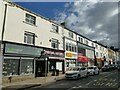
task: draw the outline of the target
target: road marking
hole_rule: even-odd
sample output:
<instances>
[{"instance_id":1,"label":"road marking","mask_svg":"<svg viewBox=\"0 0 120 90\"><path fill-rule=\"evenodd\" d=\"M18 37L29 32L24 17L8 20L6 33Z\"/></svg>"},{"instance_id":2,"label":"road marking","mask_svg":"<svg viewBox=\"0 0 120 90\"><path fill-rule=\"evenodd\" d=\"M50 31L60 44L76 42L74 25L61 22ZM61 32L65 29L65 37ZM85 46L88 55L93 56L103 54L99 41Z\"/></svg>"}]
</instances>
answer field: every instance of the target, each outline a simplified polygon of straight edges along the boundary
<instances>
[{"instance_id":1,"label":"road marking","mask_svg":"<svg viewBox=\"0 0 120 90\"><path fill-rule=\"evenodd\" d=\"M96 81L98 80L93 80Z\"/></svg>"},{"instance_id":2,"label":"road marking","mask_svg":"<svg viewBox=\"0 0 120 90\"><path fill-rule=\"evenodd\" d=\"M92 83L94 81L91 81L86 84L87 85L88 85Z\"/></svg>"},{"instance_id":3,"label":"road marking","mask_svg":"<svg viewBox=\"0 0 120 90\"><path fill-rule=\"evenodd\" d=\"M114 83L116 80L117 79L113 79Z\"/></svg>"},{"instance_id":4,"label":"road marking","mask_svg":"<svg viewBox=\"0 0 120 90\"><path fill-rule=\"evenodd\" d=\"M66 90L71 90L77 87L73 87L69 89Z\"/></svg>"},{"instance_id":5,"label":"road marking","mask_svg":"<svg viewBox=\"0 0 120 90\"><path fill-rule=\"evenodd\" d=\"M115 87L114 86L118 85L118 83L115 83L111 86Z\"/></svg>"},{"instance_id":6,"label":"road marking","mask_svg":"<svg viewBox=\"0 0 120 90\"><path fill-rule=\"evenodd\" d=\"M108 86L109 85L109 81L108 83L104 86Z\"/></svg>"}]
</instances>

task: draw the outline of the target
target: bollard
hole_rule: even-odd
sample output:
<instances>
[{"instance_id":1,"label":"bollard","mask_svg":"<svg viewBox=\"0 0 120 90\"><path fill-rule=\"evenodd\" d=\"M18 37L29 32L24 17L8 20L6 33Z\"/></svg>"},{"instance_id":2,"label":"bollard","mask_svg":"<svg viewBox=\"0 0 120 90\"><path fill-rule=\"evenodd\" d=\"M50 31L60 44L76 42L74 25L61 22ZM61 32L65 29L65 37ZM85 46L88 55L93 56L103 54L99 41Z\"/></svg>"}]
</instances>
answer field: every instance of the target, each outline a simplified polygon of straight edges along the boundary
<instances>
[{"instance_id":1,"label":"bollard","mask_svg":"<svg viewBox=\"0 0 120 90\"><path fill-rule=\"evenodd\" d=\"M11 76L9 77L8 78L10 84L12 80L12 76Z\"/></svg>"}]
</instances>

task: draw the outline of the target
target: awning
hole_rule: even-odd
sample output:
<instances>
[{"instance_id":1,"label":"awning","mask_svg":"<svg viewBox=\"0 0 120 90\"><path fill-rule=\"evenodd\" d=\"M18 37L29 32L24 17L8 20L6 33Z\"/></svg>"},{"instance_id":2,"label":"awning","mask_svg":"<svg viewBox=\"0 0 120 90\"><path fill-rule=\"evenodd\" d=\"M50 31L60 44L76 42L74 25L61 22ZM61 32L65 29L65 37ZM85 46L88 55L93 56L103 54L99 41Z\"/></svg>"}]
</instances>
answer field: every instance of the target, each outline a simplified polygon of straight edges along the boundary
<instances>
[{"instance_id":1,"label":"awning","mask_svg":"<svg viewBox=\"0 0 120 90\"><path fill-rule=\"evenodd\" d=\"M88 58L80 54L78 56L78 62L88 62L90 60Z\"/></svg>"}]
</instances>

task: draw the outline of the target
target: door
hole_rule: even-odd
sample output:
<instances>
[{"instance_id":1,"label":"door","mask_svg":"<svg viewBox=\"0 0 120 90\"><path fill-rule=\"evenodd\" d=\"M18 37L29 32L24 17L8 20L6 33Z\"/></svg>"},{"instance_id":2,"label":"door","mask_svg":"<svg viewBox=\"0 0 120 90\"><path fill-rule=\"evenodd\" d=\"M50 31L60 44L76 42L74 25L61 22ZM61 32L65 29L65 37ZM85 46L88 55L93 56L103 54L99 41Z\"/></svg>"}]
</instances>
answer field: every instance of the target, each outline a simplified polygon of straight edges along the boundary
<instances>
[{"instance_id":1,"label":"door","mask_svg":"<svg viewBox=\"0 0 120 90\"><path fill-rule=\"evenodd\" d=\"M42 61L36 60L36 64L35 73L35 77L40 77L45 76L45 61Z\"/></svg>"}]
</instances>

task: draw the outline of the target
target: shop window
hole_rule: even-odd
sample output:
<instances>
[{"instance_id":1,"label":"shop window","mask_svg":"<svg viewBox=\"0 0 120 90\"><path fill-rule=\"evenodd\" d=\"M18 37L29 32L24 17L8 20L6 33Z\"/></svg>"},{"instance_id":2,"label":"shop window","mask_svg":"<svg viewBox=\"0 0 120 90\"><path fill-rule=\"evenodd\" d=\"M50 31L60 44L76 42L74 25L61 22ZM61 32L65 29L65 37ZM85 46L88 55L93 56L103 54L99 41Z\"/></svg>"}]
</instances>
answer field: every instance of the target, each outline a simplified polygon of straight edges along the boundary
<instances>
[{"instance_id":1,"label":"shop window","mask_svg":"<svg viewBox=\"0 0 120 90\"><path fill-rule=\"evenodd\" d=\"M49 71L53 71L53 69L56 69L56 62L54 61L49 61Z\"/></svg>"},{"instance_id":2,"label":"shop window","mask_svg":"<svg viewBox=\"0 0 120 90\"><path fill-rule=\"evenodd\" d=\"M33 67L34 63L33 65L33 59L22 59L21 62L21 74L24 75L28 75L33 74Z\"/></svg>"},{"instance_id":3,"label":"shop window","mask_svg":"<svg viewBox=\"0 0 120 90\"><path fill-rule=\"evenodd\" d=\"M19 59L4 59L3 68L3 75L5 76L14 75L18 75L19 73Z\"/></svg>"},{"instance_id":4,"label":"shop window","mask_svg":"<svg viewBox=\"0 0 120 90\"><path fill-rule=\"evenodd\" d=\"M36 17L26 13L26 16L25 21L30 24L35 25L36 23Z\"/></svg>"},{"instance_id":5,"label":"shop window","mask_svg":"<svg viewBox=\"0 0 120 90\"><path fill-rule=\"evenodd\" d=\"M59 33L59 31L58 26L57 26L53 24L52 25L52 30L51 31L55 33Z\"/></svg>"},{"instance_id":6,"label":"shop window","mask_svg":"<svg viewBox=\"0 0 120 90\"><path fill-rule=\"evenodd\" d=\"M56 39L52 39L51 43L51 47L52 47L56 49L58 49L59 45L58 40Z\"/></svg>"},{"instance_id":7,"label":"shop window","mask_svg":"<svg viewBox=\"0 0 120 90\"><path fill-rule=\"evenodd\" d=\"M34 44L35 42L35 34L27 32L25 32L24 35L24 43L30 44Z\"/></svg>"}]
</instances>

